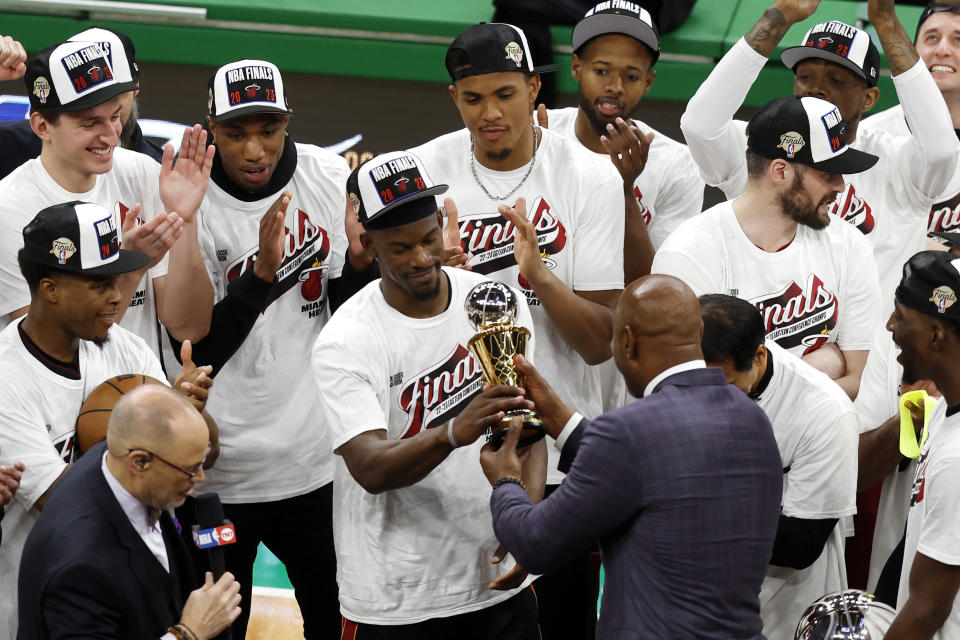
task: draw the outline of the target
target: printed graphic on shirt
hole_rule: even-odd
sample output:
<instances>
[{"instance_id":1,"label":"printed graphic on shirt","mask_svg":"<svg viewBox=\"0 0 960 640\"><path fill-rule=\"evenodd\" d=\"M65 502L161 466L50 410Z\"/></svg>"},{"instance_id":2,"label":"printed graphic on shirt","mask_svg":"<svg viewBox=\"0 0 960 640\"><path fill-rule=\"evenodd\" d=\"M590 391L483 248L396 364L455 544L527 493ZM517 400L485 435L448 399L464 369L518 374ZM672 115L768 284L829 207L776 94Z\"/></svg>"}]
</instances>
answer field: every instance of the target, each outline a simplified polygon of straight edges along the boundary
<instances>
[{"instance_id":1,"label":"printed graphic on shirt","mask_svg":"<svg viewBox=\"0 0 960 640\"><path fill-rule=\"evenodd\" d=\"M635 184L634 189L634 194L638 204L640 212L646 226L649 226L652 221L653 213L642 200L643 195L639 188Z\"/></svg>"},{"instance_id":2,"label":"printed graphic on shirt","mask_svg":"<svg viewBox=\"0 0 960 640\"><path fill-rule=\"evenodd\" d=\"M328 267L325 262L330 252L330 237L328 231L310 221L309 214L298 208L294 214L294 228L285 225L284 258L276 274L276 281L267 298L267 305L271 304L299 283L302 299L313 304L303 305L301 311L310 313L311 318L315 315L324 293L322 278ZM231 282L253 266L259 252L259 246L250 249L246 254L230 263L226 270L226 281Z\"/></svg>"},{"instance_id":3,"label":"printed graphic on shirt","mask_svg":"<svg viewBox=\"0 0 960 640\"><path fill-rule=\"evenodd\" d=\"M847 222L853 225L865 235L869 234L874 230L875 222L871 207L862 196L858 195L852 184L847 183L845 191L837 196L836 200L829 206L828 213L836 215Z\"/></svg>"},{"instance_id":4,"label":"printed graphic on shirt","mask_svg":"<svg viewBox=\"0 0 960 640\"><path fill-rule=\"evenodd\" d=\"M914 482L911 493L910 507L922 502L924 498L925 482L925 474L929 459L929 449L922 453L919 459Z\"/></svg>"},{"instance_id":5,"label":"printed graphic on shirt","mask_svg":"<svg viewBox=\"0 0 960 640\"><path fill-rule=\"evenodd\" d=\"M124 224L131 208L119 200L114 203L113 211L119 216L121 228ZM146 289L137 289L134 293L129 305L129 308L139 307L144 305L146 300ZM144 224L144 221L139 213L136 220L138 226Z\"/></svg>"},{"instance_id":6,"label":"printed graphic on shirt","mask_svg":"<svg viewBox=\"0 0 960 640\"><path fill-rule=\"evenodd\" d=\"M64 463L72 463L74 459L74 436L75 432L72 428L56 437L53 436L53 426L47 425L48 432L51 436L53 446Z\"/></svg>"},{"instance_id":7,"label":"printed graphic on shirt","mask_svg":"<svg viewBox=\"0 0 960 640\"><path fill-rule=\"evenodd\" d=\"M960 227L960 192L949 199L935 204L931 208L928 223L928 233L933 232L957 231Z\"/></svg>"},{"instance_id":8,"label":"printed graphic on shirt","mask_svg":"<svg viewBox=\"0 0 960 640\"><path fill-rule=\"evenodd\" d=\"M460 223L461 246L464 252L471 256L469 262L474 272L486 275L517 265L514 250L515 226L498 213L478 213L461 216ZM551 212L549 203L542 197L538 197L533 203L532 209L534 213L531 221L537 234L537 239L541 257L548 268L553 269L557 264L549 257L561 252L567 244L567 232L559 218ZM540 304L530 285L523 277L518 275L518 283L527 296L528 304L535 305Z\"/></svg>"},{"instance_id":9,"label":"printed graphic on shirt","mask_svg":"<svg viewBox=\"0 0 960 640\"><path fill-rule=\"evenodd\" d=\"M836 325L838 317L838 304L835 294L826 288L821 278L814 274L809 274L802 286L795 281L776 293L759 296L750 300L762 314L768 339L776 342L782 347L788 350L801 345L804 347L803 355L810 353L826 343Z\"/></svg>"},{"instance_id":10,"label":"printed graphic on shirt","mask_svg":"<svg viewBox=\"0 0 960 640\"><path fill-rule=\"evenodd\" d=\"M470 400L482 390L483 381L480 367L465 346L458 344L450 356L443 361L408 379L407 383L401 388L398 398L399 407L409 417L400 437L405 438L414 436L422 430L439 426L454 418Z\"/></svg>"}]
</instances>

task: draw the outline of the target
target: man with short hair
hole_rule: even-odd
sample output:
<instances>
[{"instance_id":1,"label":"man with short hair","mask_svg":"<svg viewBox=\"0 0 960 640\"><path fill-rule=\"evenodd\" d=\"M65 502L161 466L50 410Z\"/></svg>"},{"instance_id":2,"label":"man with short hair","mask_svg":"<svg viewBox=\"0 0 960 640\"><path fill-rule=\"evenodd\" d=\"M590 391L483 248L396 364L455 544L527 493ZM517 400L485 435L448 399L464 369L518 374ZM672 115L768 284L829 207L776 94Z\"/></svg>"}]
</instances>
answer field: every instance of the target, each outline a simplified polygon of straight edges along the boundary
<instances>
[{"instance_id":1,"label":"man with short hair","mask_svg":"<svg viewBox=\"0 0 960 640\"><path fill-rule=\"evenodd\" d=\"M476 331L464 306L477 284L495 284L480 274L442 266L444 251L442 221L435 196L447 191L447 185L433 183L420 159L410 152L389 152L367 162L353 171L346 185L364 229L362 241L378 258L382 275L348 300L328 322L314 344L312 363L321 402L321 421L332 431L330 448L337 456L334 487L334 522L344 640L402 638L508 640L538 640L537 607L526 572L506 558L492 530L487 505L489 490L476 465L483 433L502 424L506 411L532 407L521 387L484 385L481 366L467 348ZM542 498L545 474L545 444L542 440L527 447L534 461L524 479L533 501ZM513 323L532 331L534 326L524 296L512 288L502 287L513 299Z\"/></svg>"},{"instance_id":2,"label":"man with short hair","mask_svg":"<svg viewBox=\"0 0 960 640\"><path fill-rule=\"evenodd\" d=\"M114 73L103 45L93 42L64 42L44 50L28 62L25 80L31 99L31 126L44 143L40 157L28 161L0 182L0 324L4 325L26 312L30 295L15 263L21 228L43 207L73 200L91 201L115 210L122 224L125 246L146 251L153 258L146 269L123 276L120 283L125 301L120 320L159 353L158 320L180 340L195 340L204 334L209 326L212 289L198 248L195 214L206 189L213 149L206 149L206 135L198 125L185 131L179 157L174 167L172 147L167 150L162 166L144 155L118 147L123 96L136 87L128 71ZM113 50L113 59L119 60L119 50Z\"/></svg>"},{"instance_id":3,"label":"man with short hair","mask_svg":"<svg viewBox=\"0 0 960 640\"><path fill-rule=\"evenodd\" d=\"M911 496L897 606L898 614L885 636L886 640L923 639L949 640L960 636L960 512L957 508L960 486L960 378L957 364L960 360L960 305L956 305L960 282L960 258L943 251L923 251L913 256L903 268L903 277L896 291L895 310L886 324L899 350L905 379L930 379L944 396L934 409L928 436L919 457Z\"/></svg>"},{"instance_id":4,"label":"man with short hair","mask_svg":"<svg viewBox=\"0 0 960 640\"><path fill-rule=\"evenodd\" d=\"M925 246L925 222L932 205L947 186L960 156L960 145L951 128L949 112L938 89L897 17L893 0L868 0L868 17L886 54L898 99L911 123L912 135L893 135L885 130L859 128L861 118L878 100L879 54L866 31L838 21L819 22L806 33L799 45L785 49L780 59L795 73L793 95L820 97L838 106L849 145L881 158L874 168L849 178L829 211L856 226L872 244L881 284L882 315L888 311L903 262ZM791 26L812 16L820 0L776 0L748 33L731 48L689 102L680 123L688 146L707 183L721 188L729 199L739 196L746 186L748 170L744 157L744 122L732 120L768 59ZM865 360L843 358L847 370L859 376ZM784 144L790 144L791 136L784 137Z\"/></svg>"},{"instance_id":5,"label":"man with short hair","mask_svg":"<svg viewBox=\"0 0 960 640\"><path fill-rule=\"evenodd\" d=\"M761 311L768 339L830 374L851 398L856 396L863 367L876 325L880 296L877 274L869 242L850 225L831 223L835 218L827 213L831 202L844 188L843 174L856 174L876 164L877 157L846 146L841 112L833 105L819 98L791 96L770 101L756 112L749 123L745 161L750 173L743 194L683 223L662 246L654 258L653 271L678 276L697 293L724 293L746 299ZM841 354L846 367L824 367L820 359L825 347Z\"/></svg>"},{"instance_id":6,"label":"man with short hair","mask_svg":"<svg viewBox=\"0 0 960 640\"><path fill-rule=\"evenodd\" d=\"M727 384L720 369L705 367L699 342L703 328L696 296L679 279L654 274L631 283L620 298L614 321L613 357L637 401L588 421L560 398L525 359L516 358L529 394L548 432L555 436L566 478L559 488L539 504L532 504L519 483L526 464L516 450L518 431L513 424L499 452L486 445L481 454L481 466L494 488L490 503L496 537L529 571L546 572L560 565L590 541L599 540L606 573L597 638L762 639L758 594L773 547L781 496L782 468L770 420L744 394Z\"/></svg>"},{"instance_id":7,"label":"man with short hair","mask_svg":"<svg viewBox=\"0 0 960 640\"><path fill-rule=\"evenodd\" d=\"M119 145L124 148L148 155L158 162L162 160L163 149L144 137L138 122L140 83L140 72L135 56L135 48L131 39L125 34L109 28L93 27L78 33L67 40L73 42L97 42L103 48L112 69L131 78L136 88L121 95L120 121L122 126ZM0 180L29 159L38 157L42 150L42 141L33 131L29 119L15 122L0 123L0 147L5 151L0 157Z\"/></svg>"},{"instance_id":8,"label":"man with short hair","mask_svg":"<svg viewBox=\"0 0 960 640\"><path fill-rule=\"evenodd\" d=\"M707 365L721 367L727 380L757 402L771 421L782 461L783 475L782 507L769 567L760 592L760 612L767 640L793 640L799 614L820 596L848 588L843 576L844 542L837 520L856 513L856 477L857 417L849 398L825 376L771 341L766 341L762 315L748 301L722 294L708 294L699 298L704 331L701 343Z\"/></svg>"},{"instance_id":9,"label":"man with short hair","mask_svg":"<svg viewBox=\"0 0 960 640\"><path fill-rule=\"evenodd\" d=\"M0 404L5 408L0 417L0 463L7 465L18 459L26 466L17 495L5 518L7 538L0 548L0 584L16 584L23 545L53 489L74 459L75 422L83 401L102 381L121 374L145 374L162 381L165 377L157 357L141 338L116 325L123 300L117 283L122 274L139 270L151 260L145 253L119 249L119 216L96 204L73 201L48 207L37 214L22 231L23 247L17 257L31 294L29 312L0 332ZM175 386L202 406L210 386L209 369L190 365L183 370ZM11 640L16 636L16 597L0 598L0 639ZM213 428L207 438L216 446Z\"/></svg>"},{"instance_id":10,"label":"man with short hair","mask_svg":"<svg viewBox=\"0 0 960 640\"><path fill-rule=\"evenodd\" d=\"M193 639L211 640L239 615L239 586L229 572L215 581L208 571L204 585L196 585L189 559L171 513L204 477L203 461L209 449L209 434L203 419L185 397L161 385L142 385L121 396L110 414L106 442L93 446L74 467L47 504L25 544L19 588L20 640L40 640L72 637Z\"/></svg>"}]
</instances>

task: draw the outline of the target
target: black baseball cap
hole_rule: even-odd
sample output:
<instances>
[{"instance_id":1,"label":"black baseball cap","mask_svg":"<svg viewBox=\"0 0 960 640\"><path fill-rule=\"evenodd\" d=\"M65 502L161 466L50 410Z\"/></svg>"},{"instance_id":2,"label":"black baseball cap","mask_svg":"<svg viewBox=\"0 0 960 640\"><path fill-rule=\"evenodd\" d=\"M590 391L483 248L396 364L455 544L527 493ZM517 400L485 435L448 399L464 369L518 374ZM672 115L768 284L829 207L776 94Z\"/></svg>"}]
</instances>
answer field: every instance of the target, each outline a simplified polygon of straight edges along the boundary
<instances>
[{"instance_id":1,"label":"black baseball cap","mask_svg":"<svg viewBox=\"0 0 960 640\"><path fill-rule=\"evenodd\" d=\"M931 232L928 234L942 240L947 244L954 246L960 247L960 232L950 232L939 231L935 232Z\"/></svg>"},{"instance_id":2,"label":"black baseball cap","mask_svg":"<svg viewBox=\"0 0 960 640\"><path fill-rule=\"evenodd\" d=\"M50 206L40 211L23 229L24 250L31 260L58 270L86 275L113 275L126 273L143 268L151 261L146 253L120 249L119 224L118 215L96 204L78 201L72 201Z\"/></svg>"},{"instance_id":3,"label":"black baseball cap","mask_svg":"<svg viewBox=\"0 0 960 640\"><path fill-rule=\"evenodd\" d=\"M362 225L369 230L384 229L410 223L437 212L438 208L435 196L447 192L448 184L433 184L421 160L417 156L407 151L396 151L379 155L358 166L347 179L347 192Z\"/></svg>"},{"instance_id":4,"label":"black baseball cap","mask_svg":"<svg viewBox=\"0 0 960 640\"><path fill-rule=\"evenodd\" d=\"M620 34L632 37L644 44L652 53L652 62L656 62L660 54L660 47L658 33L649 12L636 3L617 0L608 0L598 4L589 10L581 20L575 25L572 36L572 48L576 52L590 40L596 37L609 34Z\"/></svg>"},{"instance_id":5,"label":"black baseball cap","mask_svg":"<svg viewBox=\"0 0 960 640\"><path fill-rule=\"evenodd\" d=\"M825 172L840 174L855 174L869 169L878 161L878 157L847 146L843 122L837 107L822 99L811 97L788 96L775 99L760 107L750 120L747 129L748 138L747 145L750 150L768 159L781 159L806 165Z\"/></svg>"},{"instance_id":6,"label":"black baseball cap","mask_svg":"<svg viewBox=\"0 0 960 640\"><path fill-rule=\"evenodd\" d=\"M849 69L866 82L868 86L873 87L877 85L879 78L879 52L866 31L839 21L830 21L816 25L807 32L802 41L801 45L785 49L781 55L781 59L785 66L795 71L798 64L804 60L812 58L824 59Z\"/></svg>"},{"instance_id":7,"label":"black baseball cap","mask_svg":"<svg viewBox=\"0 0 960 640\"><path fill-rule=\"evenodd\" d=\"M445 64L452 81L475 75L504 72L521 72L527 74L537 74L559 70L558 64L534 66L532 56L524 32L518 27L503 23L479 23L470 27L455 38L447 50Z\"/></svg>"},{"instance_id":8,"label":"black baseball cap","mask_svg":"<svg viewBox=\"0 0 960 640\"><path fill-rule=\"evenodd\" d=\"M935 2L931 2L925 7L920 16L917 25L915 35L915 40L919 33L922 24L931 16L937 13L947 12L960 15L960 3L954 4L943 4Z\"/></svg>"},{"instance_id":9,"label":"black baseball cap","mask_svg":"<svg viewBox=\"0 0 960 640\"><path fill-rule=\"evenodd\" d=\"M292 115L288 102L283 80L279 70L273 63L262 60L243 59L222 66L213 73L208 83L208 114L215 123L243 116L264 113L274 113L284 115Z\"/></svg>"},{"instance_id":10,"label":"black baseball cap","mask_svg":"<svg viewBox=\"0 0 960 640\"><path fill-rule=\"evenodd\" d=\"M139 68L136 61L135 46L131 39L124 33L105 27L92 27L72 36L68 41L72 42L76 41L97 42L102 46L113 71L123 81L139 82L140 78ZM128 74L129 78L124 78L124 73Z\"/></svg>"},{"instance_id":11,"label":"black baseball cap","mask_svg":"<svg viewBox=\"0 0 960 640\"><path fill-rule=\"evenodd\" d=\"M24 78L32 110L51 109L61 112L74 112L94 107L122 94L136 89L136 84L127 70L122 69L116 74L110 64L108 54L99 42L68 41L47 48L29 60Z\"/></svg>"},{"instance_id":12,"label":"black baseball cap","mask_svg":"<svg viewBox=\"0 0 960 640\"><path fill-rule=\"evenodd\" d=\"M956 322L960 322L960 305L957 305L957 293L960 289L960 257L945 251L928 250L917 253L911 257L903 267L903 275L895 293L895 299L902 304L929 315L941 316Z\"/></svg>"}]
</instances>

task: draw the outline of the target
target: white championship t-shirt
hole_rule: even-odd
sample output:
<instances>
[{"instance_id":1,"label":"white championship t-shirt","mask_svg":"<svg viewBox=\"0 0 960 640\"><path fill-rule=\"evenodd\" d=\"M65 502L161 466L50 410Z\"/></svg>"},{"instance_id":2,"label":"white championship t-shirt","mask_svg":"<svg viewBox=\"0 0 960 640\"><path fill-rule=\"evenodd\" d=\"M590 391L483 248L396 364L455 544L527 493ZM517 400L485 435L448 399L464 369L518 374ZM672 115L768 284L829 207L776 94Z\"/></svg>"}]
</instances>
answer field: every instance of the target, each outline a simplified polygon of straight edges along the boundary
<instances>
[{"instance_id":1,"label":"white championship t-shirt","mask_svg":"<svg viewBox=\"0 0 960 640\"><path fill-rule=\"evenodd\" d=\"M633 121L643 135L654 133L654 138L650 146L646 166L634 183L633 192L646 225L654 249L658 249L668 235L683 221L700 213L702 209L704 190L704 183L685 145L675 140L639 121ZM622 375L612 359L598 366L603 396L603 410L608 411L624 405L628 397ZM576 141L575 125L579 109L575 107L547 110L549 130ZM608 160L607 154L598 154Z\"/></svg>"},{"instance_id":2,"label":"white championship t-shirt","mask_svg":"<svg viewBox=\"0 0 960 640\"><path fill-rule=\"evenodd\" d=\"M773 375L757 402L771 420L783 463L784 475L782 514L789 517L817 520L850 516L856 512L857 457L858 445L856 415L851 402L839 386L823 374L768 340L766 344L773 367ZM770 565L760 592L761 617L764 623L763 633L768 640L793 640L799 618L807 606L825 594L845 588L843 536L838 522L817 561L803 570Z\"/></svg>"},{"instance_id":3,"label":"white championship t-shirt","mask_svg":"<svg viewBox=\"0 0 960 640\"><path fill-rule=\"evenodd\" d=\"M274 501L305 494L332 480L332 457L329 452L329 427L319 416L319 402L310 371L310 347L330 315L326 298L329 279L340 277L347 244L344 227L345 185L349 170L342 157L313 145L297 144L297 168L284 188L293 194L286 212L285 255L264 311L241 346L217 374L215 390L205 407L219 425L221 452L216 467L207 472L201 491L217 491L224 503L241 503ZM253 265L259 250L259 227L261 219L283 191L253 202L242 202L211 182L200 211L200 245L218 301L225 296L227 284Z\"/></svg>"},{"instance_id":4,"label":"white championship t-shirt","mask_svg":"<svg viewBox=\"0 0 960 640\"><path fill-rule=\"evenodd\" d=\"M719 293L736 296L754 304L762 313L768 338L797 356L801 356L834 341L842 351L868 350L878 323L879 289L870 244L853 228L836 220L819 232L799 224L793 242L778 252L767 252L754 245L742 230L730 202L723 202L685 222L669 237L654 257L652 272L673 275L683 280L696 294Z\"/></svg>"},{"instance_id":5,"label":"white championship t-shirt","mask_svg":"<svg viewBox=\"0 0 960 640\"><path fill-rule=\"evenodd\" d=\"M927 225L927 232L955 232L960 231L960 163L957 168L949 184L943 194L937 198L931 207ZM878 130L894 136L909 136L910 132L903 114L903 109L899 104L888 109L862 120L858 132Z\"/></svg>"},{"instance_id":6,"label":"white championship t-shirt","mask_svg":"<svg viewBox=\"0 0 960 640\"><path fill-rule=\"evenodd\" d=\"M623 288L623 265L624 209L622 179L609 160L586 149L578 142L541 128L542 138L533 170L509 203L525 197L528 217L534 223L543 260L556 277L574 291L618 290ZM451 186L445 197L451 197L457 205L462 246L474 271L516 288L526 296L539 338L536 356L539 370L562 398L588 418L596 418L602 411L599 375L560 334L527 281L520 276L513 250L514 228L498 212L499 202L486 196L471 172L469 132L465 129L444 135L412 150L423 162L433 182ZM529 169L529 164L512 171L495 171L473 162L479 179L492 194L505 194L518 185ZM560 454L549 445L548 484L559 484L563 476L556 468Z\"/></svg>"},{"instance_id":7,"label":"white championship t-shirt","mask_svg":"<svg viewBox=\"0 0 960 640\"><path fill-rule=\"evenodd\" d=\"M932 150L956 149L958 144L943 97L921 60L913 67L892 79L900 101L920 124L913 135L897 135L879 128L858 128L856 140L849 146L879 156L877 164L867 171L844 177L847 187L830 208L830 213L838 215L858 228L872 243L881 286L881 314L892 312L894 291L902 275L902 265L915 253L925 248L925 227L931 206L946 188L955 171L957 151L950 152L952 163L929 160ZM739 196L744 190L747 179L745 122L731 119L768 59L752 50L741 37L724 57L688 104L681 123L690 151L707 183L721 188L729 200Z\"/></svg>"},{"instance_id":8,"label":"white championship t-shirt","mask_svg":"<svg viewBox=\"0 0 960 640\"><path fill-rule=\"evenodd\" d=\"M72 380L51 371L26 348L19 333L17 319L0 332L0 405L4 408L0 415L0 464L9 465L21 460L26 467L15 500L6 507L2 523L3 539L0 545L0 579L4 595L0 600L0 640L12 640L16 637L17 619L16 587L20 559L27 536L41 513L32 507L74 458L75 423L83 401L101 382L120 374L146 374L161 381L165 379L157 357L141 338L118 326L110 328L109 339L102 349L90 341L80 340L79 347L80 380Z\"/></svg>"},{"instance_id":9,"label":"white championship t-shirt","mask_svg":"<svg viewBox=\"0 0 960 640\"><path fill-rule=\"evenodd\" d=\"M338 455L335 466L333 517L341 611L347 619L362 623L382 625L412 624L432 618L447 617L489 607L516 594L518 590L492 591L486 585L514 567L512 559L495 566L488 561L498 546L493 530L489 504L492 490L479 465L479 453L485 439L455 450L423 479L409 487L370 494L355 481ZM321 333L313 348L313 371L320 390L321 410L318 421L330 427L333 452L361 433L386 429L388 441L411 437L426 429L445 429L483 388L482 371L468 349L468 342L476 332L465 315L464 302L471 288L489 279L476 273L444 267L450 283L450 301L446 310L433 318L415 319L404 315L386 303L378 281L372 282L342 305ZM520 299L516 324L533 330L533 322L523 295L517 292Z\"/></svg>"},{"instance_id":10,"label":"white championship t-shirt","mask_svg":"<svg viewBox=\"0 0 960 640\"><path fill-rule=\"evenodd\" d=\"M17 253L23 246L23 229L40 210L52 205L76 200L95 203L119 214L121 221L125 220L127 212L139 203L142 207L138 220L142 222L165 210L159 195L160 164L148 156L118 147L114 149L112 170L96 177L96 185L89 192L73 193L63 188L50 176L38 158L29 160L0 181L0 328L10 323L10 313L30 305L30 293L18 267ZM159 331L152 279L167 274L167 255L143 277L119 325L141 337L159 359Z\"/></svg>"},{"instance_id":11,"label":"white championship t-shirt","mask_svg":"<svg viewBox=\"0 0 960 640\"><path fill-rule=\"evenodd\" d=\"M902 609L910 595L909 584L911 569L917 552L946 565L960 566L960 455L960 412L947 416L946 402L939 402L932 417L927 441L919 458L911 496L904 551L904 564L901 572L897 603L898 610ZM954 640L960 637L960 593L955 597L950 614L938 632L933 636L934 640Z\"/></svg>"},{"instance_id":12,"label":"white championship t-shirt","mask_svg":"<svg viewBox=\"0 0 960 640\"><path fill-rule=\"evenodd\" d=\"M903 368L896 360L899 352L889 332L882 326L876 333L863 373L859 392L854 404L859 420L861 434L877 429L899 412L899 399ZM910 495L916 470L916 460L912 460L907 464L898 466L884 477L881 491L871 549L867 591L876 590L878 580L887 560L902 538L908 514Z\"/></svg>"}]
</instances>

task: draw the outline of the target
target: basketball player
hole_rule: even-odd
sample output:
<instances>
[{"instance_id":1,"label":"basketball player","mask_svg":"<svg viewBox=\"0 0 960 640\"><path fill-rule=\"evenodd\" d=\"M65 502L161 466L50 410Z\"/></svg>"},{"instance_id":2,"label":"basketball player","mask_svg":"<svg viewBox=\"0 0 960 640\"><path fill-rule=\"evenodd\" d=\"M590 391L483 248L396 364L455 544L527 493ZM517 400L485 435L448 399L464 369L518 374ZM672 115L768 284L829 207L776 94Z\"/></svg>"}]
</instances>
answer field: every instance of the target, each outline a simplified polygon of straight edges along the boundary
<instances>
[{"instance_id":1,"label":"basketball player","mask_svg":"<svg viewBox=\"0 0 960 640\"><path fill-rule=\"evenodd\" d=\"M500 422L507 410L532 407L518 387L484 385L479 365L466 347L475 332L464 309L468 292L488 278L476 273L441 266L444 253L441 220L435 197L448 189L432 181L419 158L408 152L390 152L368 161L352 173L346 186L365 230L363 241L378 257L383 278L366 286L343 305L324 328L314 345L312 363L321 398L322 422L332 431L331 449L337 455L333 520L337 547L341 610L344 616L343 639L419 638L538 639L536 603L525 571L505 558L493 533L488 507L490 491L477 463L484 431ZM524 479L533 501L542 498L545 473L545 441L531 445L531 473ZM531 329L535 327L523 295L512 289L517 300L516 324Z\"/></svg>"},{"instance_id":2,"label":"basketball player","mask_svg":"<svg viewBox=\"0 0 960 640\"><path fill-rule=\"evenodd\" d=\"M115 323L123 304L118 282L120 275L141 269L151 260L146 254L119 249L119 216L94 203L71 202L44 208L22 231L23 246L17 258L31 293L29 313L0 332L0 401L5 408L0 417L0 464L21 460L26 467L18 493L4 520L8 536L0 550L0 584L16 585L22 546L50 491L74 459L74 425L83 400L101 382L119 374L140 373L162 380L166 379L154 352L138 337ZM184 368L175 386L196 400L205 400L210 386L209 369L191 365ZM16 596L0 598L0 639L14 640L17 627Z\"/></svg>"}]
</instances>

